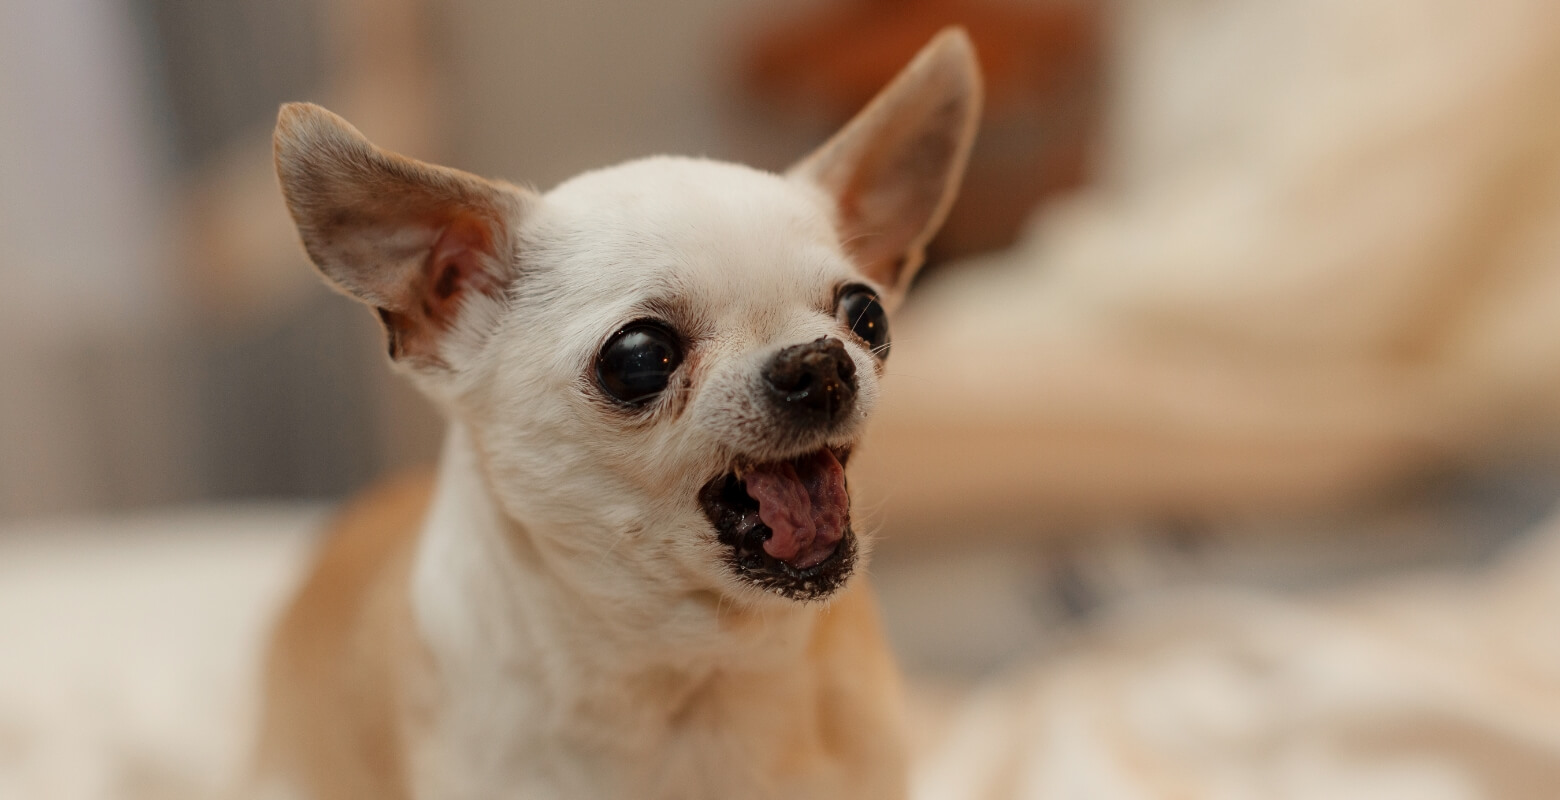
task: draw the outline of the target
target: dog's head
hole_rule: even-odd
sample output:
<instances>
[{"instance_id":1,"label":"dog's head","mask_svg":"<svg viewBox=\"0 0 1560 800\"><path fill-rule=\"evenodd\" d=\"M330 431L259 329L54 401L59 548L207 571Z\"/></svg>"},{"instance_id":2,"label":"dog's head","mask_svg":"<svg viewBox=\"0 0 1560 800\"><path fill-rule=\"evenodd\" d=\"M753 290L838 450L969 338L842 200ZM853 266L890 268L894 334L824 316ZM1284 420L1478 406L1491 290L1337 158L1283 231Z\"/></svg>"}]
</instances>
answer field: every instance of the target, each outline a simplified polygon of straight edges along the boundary
<instances>
[{"instance_id":1,"label":"dog's head","mask_svg":"<svg viewBox=\"0 0 1560 800\"><path fill-rule=\"evenodd\" d=\"M334 284L373 307L386 328L391 358L471 434L482 474L504 511L528 529L548 563L564 577L600 585L603 576L641 591L709 591L737 600L825 598L848 578L862 550L851 528L843 468L876 402L889 343L887 314L896 306L954 196L973 139L980 94L978 71L966 35L949 30L938 37L843 131L782 176L700 159L651 158L581 175L544 194L380 151L342 119L314 105L284 106L274 140L283 191L311 258Z\"/></svg>"}]
</instances>

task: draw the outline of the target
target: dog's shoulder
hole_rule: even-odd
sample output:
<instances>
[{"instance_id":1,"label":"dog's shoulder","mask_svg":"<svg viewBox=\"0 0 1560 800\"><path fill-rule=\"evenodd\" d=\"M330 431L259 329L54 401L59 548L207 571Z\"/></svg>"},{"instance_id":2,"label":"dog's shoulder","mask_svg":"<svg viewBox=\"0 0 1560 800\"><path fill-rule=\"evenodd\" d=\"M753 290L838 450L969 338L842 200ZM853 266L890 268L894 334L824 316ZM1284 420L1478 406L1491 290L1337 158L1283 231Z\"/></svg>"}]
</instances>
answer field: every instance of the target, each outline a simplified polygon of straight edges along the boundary
<instances>
[{"instance_id":1,"label":"dog's shoulder","mask_svg":"<svg viewBox=\"0 0 1560 800\"><path fill-rule=\"evenodd\" d=\"M412 559L434 484L431 471L391 478L348 504L331 523L312 569L275 629L265 672L266 709L260 758L323 797L403 797L401 756L407 683L418 681L418 668L427 661L413 630L407 589Z\"/></svg>"},{"instance_id":2,"label":"dog's shoulder","mask_svg":"<svg viewBox=\"0 0 1560 800\"><path fill-rule=\"evenodd\" d=\"M351 501L338 513L328 528L312 572L299 592L299 601L318 605L311 613L343 614L350 611L384 575L387 568L406 566L414 547L433 492L433 472L418 470L387 479Z\"/></svg>"}]
</instances>

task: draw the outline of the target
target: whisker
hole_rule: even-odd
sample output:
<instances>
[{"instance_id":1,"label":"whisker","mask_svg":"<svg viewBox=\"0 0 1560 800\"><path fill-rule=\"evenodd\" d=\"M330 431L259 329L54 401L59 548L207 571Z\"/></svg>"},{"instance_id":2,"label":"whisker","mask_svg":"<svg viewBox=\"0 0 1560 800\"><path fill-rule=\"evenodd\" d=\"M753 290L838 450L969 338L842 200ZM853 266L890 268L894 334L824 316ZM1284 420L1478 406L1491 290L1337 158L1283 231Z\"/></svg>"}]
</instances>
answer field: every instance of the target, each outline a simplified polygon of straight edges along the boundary
<instances>
[{"instance_id":1,"label":"whisker","mask_svg":"<svg viewBox=\"0 0 1560 800\"><path fill-rule=\"evenodd\" d=\"M625 528L618 534L607 548L601 552L593 569L598 571L605 565L607 560L618 545L622 542L627 539L633 530L632 526Z\"/></svg>"},{"instance_id":2,"label":"whisker","mask_svg":"<svg viewBox=\"0 0 1560 800\"><path fill-rule=\"evenodd\" d=\"M861 232L841 242L842 249L848 249L850 246L863 239L881 236L882 234L875 232Z\"/></svg>"}]
</instances>

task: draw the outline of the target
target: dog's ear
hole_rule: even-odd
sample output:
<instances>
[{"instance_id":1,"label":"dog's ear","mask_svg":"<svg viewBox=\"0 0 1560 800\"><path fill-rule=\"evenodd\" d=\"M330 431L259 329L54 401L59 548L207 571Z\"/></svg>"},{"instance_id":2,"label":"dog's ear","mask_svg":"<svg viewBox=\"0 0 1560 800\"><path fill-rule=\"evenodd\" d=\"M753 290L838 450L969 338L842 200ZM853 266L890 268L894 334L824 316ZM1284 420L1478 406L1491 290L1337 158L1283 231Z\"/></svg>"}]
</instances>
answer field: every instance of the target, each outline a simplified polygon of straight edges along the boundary
<instances>
[{"instance_id":1,"label":"dog's ear","mask_svg":"<svg viewBox=\"0 0 1560 800\"><path fill-rule=\"evenodd\" d=\"M942 223L957 192L975 134L981 103L981 78L971 42L962 28L948 28L939 33L865 108L828 142L790 169L787 175L820 186L833 200L842 241L865 274L886 288L897 300L924 259L924 249Z\"/></svg>"},{"instance_id":2,"label":"dog's ear","mask_svg":"<svg viewBox=\"0 0 1560 800\"><path fill-rule=\"evenodd\" d=\"M535 196L525 190L448 168L427 164L379 149L342 118L313 104L293 103L282 106L274 136L275 162L283 194L309 256L331 283L376 309L386 329L392 358L423 367L445 368L444 341L474 302L502 303L514 268L513 231Z\"/></svg>"}]
</instances>

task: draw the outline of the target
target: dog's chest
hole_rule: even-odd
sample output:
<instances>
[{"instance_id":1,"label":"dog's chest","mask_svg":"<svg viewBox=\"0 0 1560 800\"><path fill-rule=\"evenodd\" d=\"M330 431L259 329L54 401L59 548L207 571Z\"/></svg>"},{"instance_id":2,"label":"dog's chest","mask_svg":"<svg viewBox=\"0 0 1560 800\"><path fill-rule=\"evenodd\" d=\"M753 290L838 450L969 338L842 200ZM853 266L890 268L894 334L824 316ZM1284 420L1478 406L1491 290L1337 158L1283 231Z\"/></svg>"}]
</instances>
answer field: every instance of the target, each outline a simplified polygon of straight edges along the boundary
<instances>
[{"instance_id":1,"label":"dog's chest","mask_svg":"<svg viewBox=\"0 0 1560 800\"><path fill-rule=\"evenodd\" d=\"M873 730L865 718L844 721L823 707L805 678L789 688L745 686L715 678L668 715L626 705L609 714L597 702L584 714L579 708L563 709L525 689L452 697L424 738L413 746L414 796L418 798L495 798L506 797L615 798L686 800L741 798L885 798L897 796L897 759L874 760L848 744L841 748L841 737L886 741L896 738L893 731Z\"/></svg>"},{"instance_id":2,"label":"dog's chest","mask_svg":"<svg viewBox=\"0 0 1560 800\"><path fill-rule=\"evenodd\" d=\"M427 692L407 730L409 785L416 800L484 800L488 798L615 798L697 800L701 798L902 798L904 768L891 663L878 634L868 588L859 581L825 612L809 609L759 615L744 624L710 622L692 627L706 633L688 638L686 626L634 639L567 597L543 567L510 545L482 485L453 469L466 459L450 457L419 548L411 582L415 624L431 658ZM672 618L675 610L665 607L649 617Z\"/></svg>"}]
</instances>

